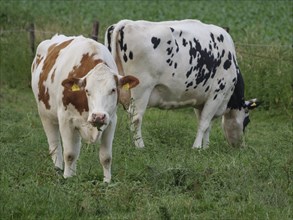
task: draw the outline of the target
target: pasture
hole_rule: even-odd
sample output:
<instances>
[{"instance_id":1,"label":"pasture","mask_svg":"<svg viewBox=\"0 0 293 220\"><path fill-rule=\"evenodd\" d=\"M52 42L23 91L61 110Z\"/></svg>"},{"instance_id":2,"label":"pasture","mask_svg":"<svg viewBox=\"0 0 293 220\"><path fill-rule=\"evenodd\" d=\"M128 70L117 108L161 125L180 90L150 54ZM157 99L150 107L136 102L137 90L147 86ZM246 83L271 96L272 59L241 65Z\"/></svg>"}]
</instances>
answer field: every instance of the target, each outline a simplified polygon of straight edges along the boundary
<instances>
[{"instance_id":1,"label":"pasture","mask_svg":"<svg viewBox=\"0 0 293 220\"><path fill-rule=\"evenodd\" d=\"M292 120L293 97L292 93L293 63L292 39L293 35L293 1L117 1L8 1L0 0L0 160L0 219L158 219L293 219L293 138ZM28 25L33 21L36 26L36 39L37 43L57 33L90 36L93 21L97 18L100 22L99 42L103 42L105 30L108 26L125 18L137 20L143 19L156 21L191 18L229 28L235 43L238 60L246 84L245 91L247 99L256 97L262 101L262 105L250 113L251 121L247 128L245 136L245 148L234 148L228 145L224 137L219 120L215 120L210 139L210 148L199 151L191 149L195 137L197 122L193 109L188 108L184 109L164 111L156 109L149 109L144 117L143 128L143 135L146 149L136 149L132 142L127 114L120 105L118 112L118 122L113 147L112 184L107 185L103 184L102 168L98 159L98 145L83 144L78 164L78 173L76 177L65 180L54 168L48 152L47 141L37 111L37 107L29 83L32 58L27 29Z\"/></svg>"}]
</instances>

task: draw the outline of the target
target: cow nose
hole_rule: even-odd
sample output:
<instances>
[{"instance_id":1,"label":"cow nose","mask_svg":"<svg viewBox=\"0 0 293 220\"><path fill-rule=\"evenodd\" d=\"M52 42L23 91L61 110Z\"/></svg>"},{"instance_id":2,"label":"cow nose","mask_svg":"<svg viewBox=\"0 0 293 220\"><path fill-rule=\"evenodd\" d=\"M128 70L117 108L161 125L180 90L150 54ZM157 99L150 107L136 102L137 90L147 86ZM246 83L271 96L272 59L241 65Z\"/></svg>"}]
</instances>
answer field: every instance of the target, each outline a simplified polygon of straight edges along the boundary
<instances>
[{"instance_id":1,"label":"cow nose","mask_svg":"<svg viewBox=\"0 0 293 220\"><path fill-rule=\"evenodd\" d=\"M97 125L95 126L100 126L105 124L106 118L106 114L102 113L93 113L92 116L92 121L91 119L92 124Z\"/></svg>"}]
</instances>

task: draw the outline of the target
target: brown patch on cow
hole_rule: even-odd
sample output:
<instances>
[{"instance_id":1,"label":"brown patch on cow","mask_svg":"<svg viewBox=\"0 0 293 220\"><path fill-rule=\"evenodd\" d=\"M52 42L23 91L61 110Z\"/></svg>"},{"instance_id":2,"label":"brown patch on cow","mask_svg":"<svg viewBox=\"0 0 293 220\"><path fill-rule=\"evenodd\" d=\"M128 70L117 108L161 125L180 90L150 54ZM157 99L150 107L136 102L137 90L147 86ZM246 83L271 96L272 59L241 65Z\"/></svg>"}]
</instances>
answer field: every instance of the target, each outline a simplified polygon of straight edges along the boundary
<instances>
[{"instance_id":1,"label":"brown patch on cow","mask_svg":"<svg viewBox=\"0 0 293 220\"><path fill-rule=\"evenodd\" d=\"M83 56L80 62L80 65L78 66L74 66L72 71L69 73L68 78L74 77L81 78L83 77L92 69L98 64L104 62L100 59L94 59L95 53L91 55L87 54L83 54Z\"/></svg>"},{"instance_id":2,"label":"brown patch on cow","mask_svg":"<svg viewBox=\"0 0 293 220\"><path fill-rule=\"evenodd\" d=\"M49 72L50 72L56 61L58 57L60 50L68 46L73 40L73 39L66 41L59 44L60 45L54 44L49 47L46 59L44 61L43 67L40 76L38 85L39 91L38 97L39 101L42 101L45 105L46 109L50 109L49 98L50 98L48 90L48 87L46 90L44 83L47 80Z\"/></svg>"},{"instance_id":3,"label":"brown patch on cow","mask_svg":"<svg viewBox=\"0 0 293 220\"><path fill-rule=\"evenodd\" d=\"M41 57L41 55L39 54L37 54L36 61L36 68L38 66L43 59L45 57Z\"/></svg>"},{"instance_id":4,"label":"brown patch on cow","mask_svg":"<svg viewBox=\"0 0 293 220\"><path fill-rule=\"evenodd\" d=\"M31 70L33 74L34 70L35 72L35 62L33 62Z\"/></svg>"},{"instance_id":5,"label":"brown patch on cow","mask_svg":"<svg viewBox=\"0 0 293 220\"><path fill-rule=\"evenodd\" d=\"M41 57L41 55L39 54L37 54L35 60L32 65L32 73L33 73L43 59L45 57Z\"/></svg>"},{"instance_id":6,"label":"brown patch on cow","mask_svg":"<svg viewBox=\"0 0 293 220\"><path fill-rule=\"evenodd\" d=\"M83 111L88 111L88 104L86 94L84 90L76 91L71 91L70 89L64 88L62 101L65 108L66 109L69 104L72 104L77 110L81 115ZM90 56L89 53L83 55L79 66L74 66L71 72L69 73L67 78L81 78L83 77L98 64L105 62L100 59L94 59L95 53L91 54Z\"/></svg>"},{"instance_id":7,"label":"brown patch on cow","mask_svg":"<svg viewBox=\"0 0 293 220\"><path fill-rule=\"evenodd\" d=\"M62 101L65 108L66 109L69 104L72 104L77 110L81 115L83 111L88 111L88 104L86 94L84 90L76 91L74 91L74 92L68 89L64 88Z\"/></svg>"},{"instance_id":8,"label":"brown patch on cow","mask_svg":"<svg viewBox=\"0 0 293 220\"><path fill-rule=\"evenodd\" d=\"M51 83L55 82L54 81L56 68L55 68L51 76Z\"/></svg>"},{"instance_id":9,"label":"brown patch on cow","mask_svg":"<svg viewBox=\"0 0 293 220\"><path fill-rule=\"evenodd\" d=\"M125 110L129 108L131 100L131 94L130 89L135 87L139 84L139 80L137 78L130 75L126 75L128 76L124 76L119 83L119 104L120 102ZM129 88L127 89L123 88L123 85L127 84L128 83Z\"/></svg>"}]
</instances>

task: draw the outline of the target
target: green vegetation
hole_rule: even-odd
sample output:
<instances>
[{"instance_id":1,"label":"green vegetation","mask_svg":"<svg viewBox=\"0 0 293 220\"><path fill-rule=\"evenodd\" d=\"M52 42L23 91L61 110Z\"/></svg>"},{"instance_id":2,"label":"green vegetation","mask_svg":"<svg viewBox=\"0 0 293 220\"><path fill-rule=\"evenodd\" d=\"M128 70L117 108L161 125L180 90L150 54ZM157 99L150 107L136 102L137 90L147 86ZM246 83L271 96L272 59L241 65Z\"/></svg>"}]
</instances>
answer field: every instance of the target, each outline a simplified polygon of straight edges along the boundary
<instances>
[{"instance_id":1,"label":"green vegetation","mask_svg":"<svg viewBox=\"0 0 293 220\"><path fill-rule=\"evenodd\" d=\"M40 1L1 1L0 7L0 139L0 219L252 219L293 219L293 191L292 104L293 100L292 89L293 56L292 49L293 19L293 1ZM225 141L219 120L215 121L211 134L210 148L202 151L191 150L196 131L196 120L192 109L183 109L172 111L148 110L144 119L143 132L146 148L141 150L135 149L132 143L127 114L120 107L118 113L119 119L115 136L113 154L113 181L109 186L102 184L102 168L98 162L98 146L84 144L78 164L78 176L65 180L55 171L48 153L46 138L38 115L35 101L29 83L32 58L27 30L28 24L33 21L36 25L37 43L57 33L90 36L93 21L97 18L100 22L99 41L103 42L106 27L124 18L153 20L157 21L162 20L193 18L222 26L228 26L235 42L239 62L246 84L246 99L257 97L262 100L263 105L251 113L251 122L247 129L244 148L232 148Z\"/></svg>"}]
</instances>

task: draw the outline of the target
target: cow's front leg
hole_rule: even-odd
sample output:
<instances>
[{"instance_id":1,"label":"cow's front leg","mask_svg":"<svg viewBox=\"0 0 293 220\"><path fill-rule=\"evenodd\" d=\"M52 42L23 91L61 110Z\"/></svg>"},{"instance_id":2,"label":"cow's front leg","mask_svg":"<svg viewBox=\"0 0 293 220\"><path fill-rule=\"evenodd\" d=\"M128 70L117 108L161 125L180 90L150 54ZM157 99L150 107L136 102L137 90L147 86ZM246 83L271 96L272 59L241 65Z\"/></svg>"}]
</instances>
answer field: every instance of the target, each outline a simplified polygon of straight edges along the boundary
<instances>
[{"instance_id":1,"label":"cow's front leg","mask_svg":"<svg viewBox=\"0 0 293 220\"><path fill-rule=\"evenodd\" d=\"M203 110L196 110L199 122L198 127L196 138L192 148L199 148L197 149L203 148L201 147L207 148L209 144L209 135L212 125L212 119L213 119L218 107L217 102L209 101L205 104Z\"/></svg>"},{"instance_id":2,"label":"cow's front leg","mask_svg":"<svg viewBox=\"0 0 293 220\"><path fill-rule=\"evenodd\" d=\"M64 153L63 151L64 157L64 178L67 178L76 175L76 165L78 157L79 157L81 144L81 138L77 130L69 123L60 123L60 131L62 139Z\"/></svg>"},{"instance_id":3,"label":"cow's front leg","mask_svg":"<svg viewBox=\"0 0 293 220\"><path fill-rule=\"evenodd\" d=\"M59 126L58 124L53 122L45 116L43 118L41 114L40 113L42 123L47 137L47 139L49 146L49 154L50 154L54 164L57 169L59 169L63 170L63 159L61 142L60 141Z\"/></svg>"},{"instance_id":4,"label":"cow's front leg","mask_svg":"<svg viewBox=\"0 0 293 220\"><path fill-rule=\"evenodd\" d=\"M99 152L99 156L100 162L103 168L103 172L104 176L103 181L106 183L110 183L111 179L111 174L112 154L112 145L114 137L115 130L117 121L117 117L116 114L115 114L112 119L111 122L103 133L101 139L101 144Z\"/></svg>"},{"instance_id":5,"label":"cow's front leg","mask_svg":"<svg viewBox=\"0 0 293 220\"><path fill-rule=\"evenodd\" d=\"M143 116L145 112L149 101L152 88L148 88L139 87L139 91L137 87L133 89L131 94L132 96L132 101L130 105L128 110L131 120L131 124L130 128L133 134L133 138L135 146L138 148L144 148L144 142L142 136L142 131L141 131Z\"/></svg>"},{"instance_id":6,"label":"cow's front leg","mask_svg":"<svg viewBox=\"0 0 293 220\"><path fill-rule=\"evenodd\" d=\"M203 146L204 148L208 148L209 146L209 140L210 132L212 125L212 121L211 121L209 126L205 132L203 136Z\"/></svg>"},{"instance_id":7,"label":"cow's front leg","mask_svg":"<svg viewBox=\"0 0 293 220\"><path fill-rule=\"evenodd\" d=\"M142 136L141 128L142 124L142 114L137 112L133 113L130 113L131 123L130 129L133 134L133 140L136 147L140 148L144 148L144 142Z\"/></svg>"},{"instance_id":8,"label":"cow's front leg","mask_svg":"<svg viewBox=\"0 0 293 220\"><path fill-rule=\"evenodd\" d=\"M209 121L208 123L207 119L202 119L204 120L200 120L197 132L196 138L192 148L197 148L199 149L203 147L203 138L205 133L209 126Z\"/></svg>"}]
</instances>

